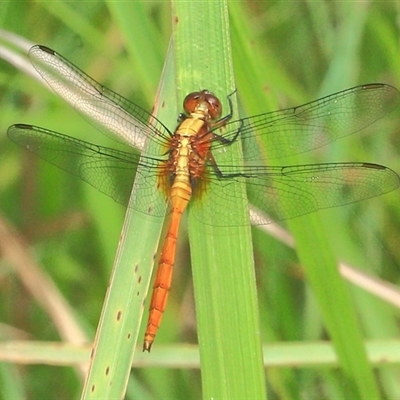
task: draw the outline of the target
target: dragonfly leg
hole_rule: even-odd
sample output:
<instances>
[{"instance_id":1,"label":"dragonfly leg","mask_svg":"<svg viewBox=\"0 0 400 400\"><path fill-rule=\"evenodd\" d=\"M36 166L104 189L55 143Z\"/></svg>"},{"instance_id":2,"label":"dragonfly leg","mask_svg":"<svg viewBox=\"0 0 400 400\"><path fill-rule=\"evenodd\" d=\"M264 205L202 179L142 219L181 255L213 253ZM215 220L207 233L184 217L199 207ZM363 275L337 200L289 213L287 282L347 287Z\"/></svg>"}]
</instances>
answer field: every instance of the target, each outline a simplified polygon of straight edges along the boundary
<instances>
[{"instance_id":1,"label":"dragonfly leg","mask_svg":"<svg viewBox=\"0 0 400 400\"><path fill-rule=\"evenodd\" d=\"M233 106L231 97L236 93L236 89L232 93L227 96L228 101L229 105L229 113L217 121L213 124L212 125L212 129L214 136L214 138L224 145L229 145L235 142L237 139L242 129L244 123L243 120L240 120L240 125L237 130L232 139L228 139L221 135L215 134L215 130L223 126L232 118L233 114Z\"/></svg>"},{"instance_id":2,"label":"dragonfly leg","mask_svg":"<svg viewBox=\"0 0 400 400\"><path fill-rule=\"evenodd\" d=\"M217 129L224 125L232 118L233 114L233 105L231 97L236 93L236 88L234 91L227 96L227 98L229 106L229 113L218 120L212 124L213 129Z\"/></svg>"}]
</instances>

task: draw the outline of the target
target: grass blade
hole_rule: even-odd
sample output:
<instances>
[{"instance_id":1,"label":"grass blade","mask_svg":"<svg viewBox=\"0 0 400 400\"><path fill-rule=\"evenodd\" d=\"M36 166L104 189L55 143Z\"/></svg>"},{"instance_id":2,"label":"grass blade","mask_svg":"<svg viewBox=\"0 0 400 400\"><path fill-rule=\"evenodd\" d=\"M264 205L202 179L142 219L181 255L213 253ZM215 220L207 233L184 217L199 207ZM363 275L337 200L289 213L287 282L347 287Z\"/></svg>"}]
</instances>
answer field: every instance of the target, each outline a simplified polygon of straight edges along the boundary
<instances>
[{"instance_id":1,"label":"grass blade","mask_svg":"<svg viewBox=\"0 0 400 400\"><path fill-rule=\"evenodd\" d=\"M257 299L252 253L251 236L249 227L220 228L203 224L190 211L189 216L189 231L194 284L202 376L203 398L254 398L261 399L265 397L264 375L260 342ZM191 91L205 88L215 93L224 102L226 114L228 110L226 96L234 91L234 87L227 6L225 1L198 2L174 1L173 6L173 20L175 24L174 38L176 49L177 80L180 98ZM204 208L213 207L214 213L247 213L247 204L243 201L238 201L237 206L229 211L213 203L212 196L209 195ZM230 146L232 149L226 157L218 155L217 161L222 160L234 163L240 149L236 146ZM236 198L243 198L244 188L231 186ZM200 5L201 13L197 12Z\"/></svg>"},{"instance_id":2,"label":"grass blade","mask_svg":"<svg viewBox=\"0 0 400 400\"><path fill-rule=\"evenodd\" d=\"M90 367L81 399L102 398L122 398L125 394L142 318L144 303L150 283L154 257L157 251L159 238L162 227L162 219L145 216L129 208L127 213L118 251L116 257L111 278L94 344ZM159 99L169 105L174 89L173 68L172 57L166 63L165 73L159 92ZM165 115L166 111L161 111L157 114L157 106L154 114L159 116L164 121L170 121L170 115ZM162 110L175 109L174 103ZM131 201L135 201L133 189Z\"/></svg>"}]
</instances>

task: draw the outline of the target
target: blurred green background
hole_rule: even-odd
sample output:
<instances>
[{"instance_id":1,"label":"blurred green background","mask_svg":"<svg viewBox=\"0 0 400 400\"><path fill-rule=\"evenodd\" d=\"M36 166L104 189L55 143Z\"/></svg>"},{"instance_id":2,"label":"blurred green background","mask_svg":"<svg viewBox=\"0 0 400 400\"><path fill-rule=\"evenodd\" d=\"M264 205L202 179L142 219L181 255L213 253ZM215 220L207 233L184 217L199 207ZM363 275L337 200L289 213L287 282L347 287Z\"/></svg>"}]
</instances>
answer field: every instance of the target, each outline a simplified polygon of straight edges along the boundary
<instances>
[{"instance_id":1,"label":"blurred green background","mask_svg":"<svg viewBox=\"0 0 400 400\"><path fill-rule=\"evenodd\" d=\"M0 60L1 109L0 126L0 185L1 213L23 238L31 254L51 277L91 339L95 332L124 216L122 207L77 179L23 152L6 138L6 129L13 123L31 123L94 142L113 146L112 141L100 134L64 102L37 82L5 61ZM244 1L230 2L231 32L238 93L245 114L250 115L301 104L331 93L362 83L385 82L400 88L399 25L400 5L396 2L313 2ZM2 29L18 34L34 43L44 44L56 50L100 82L146 109L152 107L171 33L169 2L14 2L2 3L0 14ZM327 339L316 303L306 283L294 250L254 228L254 252L256 260L263 342ZM353 263L357 268L395 284L399 282L399 191L351 206L320 212L336 255L340 259ZM3 340L27 339L41 341L59 341L60 337L51 318L33 298L8 262L1 262L0 288L0 333ZM380 163L400 172L398 126L400 113L400 108L363 132L301 157L301 162L360 161ZM79 376L73 368L36 365L17 367L0 363L0 397L7 399L12 392L20 398L43 399L70 399L79 397L81 385ZM196 343L196 328L193 303L188 242L183 228L171 296L158 339L160 343L185 342ZM347 395L334 370L317 367L306 369L267 369L269 398L320 399ZM202 395L199 370L181 369L139 368L132 371L132 381L141 398L198 398ZM349 285L366 338L390 339L399 336L397 309ZM400 369L392 366L377 370L383 398L395 399L400 397Z\"/></svg>"}]
</instances>

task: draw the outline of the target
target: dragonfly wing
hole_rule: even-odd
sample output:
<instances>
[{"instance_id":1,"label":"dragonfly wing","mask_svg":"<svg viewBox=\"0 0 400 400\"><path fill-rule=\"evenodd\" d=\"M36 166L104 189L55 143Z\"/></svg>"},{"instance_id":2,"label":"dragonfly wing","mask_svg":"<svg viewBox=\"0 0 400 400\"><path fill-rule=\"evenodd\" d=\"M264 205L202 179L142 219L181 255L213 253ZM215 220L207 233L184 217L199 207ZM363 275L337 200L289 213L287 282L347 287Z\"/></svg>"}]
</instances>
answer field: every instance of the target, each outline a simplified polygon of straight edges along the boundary
<instances>
[{"instance_id":1,"label":"dragonfly wing","mask_svg":"<svg viewBox=\"0 0 400 400\"><path fill-rule=\"evenodd\" d=\"M7 132L10 139L17 144L56 166L72 174L77 176L117 202L127 206L128 204L134 181L136 172L140 170L141 178L136 194L138 200L133 207L139 211L156 216L163 216L165 212L165 200L158 202L161 195L155 188L155 184L149 177L156 178L160 167L165 160L152 158L96 145L36 126L21 124L10 126ZM153 204L150 212L149 206Z\"/></svg>"},{"instance_id":2,"label":"dragonfly wing","mask_svg":"<svg viewBox=\"0 0 400 400\"><path fill-rule=\"evenodd\" d=\"M256 177L247 179L249 201L259 209L268 213L279 221L303 215L319 210L349 204L373 197L378 196L398 188L400 183L400 178L393 170L380 165L368 163L331 163L327 164L305 165L282 167L275 168L271 171L265 171ZM262 224L263 220L258 222Z\"/></svg>"},{"instance_id":3,"label":"dragonfly wing","mask_svg":"<svg viewBox=\"0 0 400 400\"><path fill-rule=\"evenodd\" d=\"M248 221L224 212L227 205L242 192L234 190L234 183L245 183L247 188L247 196L251 204L269 215L275 220L284 220L307 214L322 209L345 205L389 192L399 187L400 183L400 177L392 170L381 165L366 163L330 163L328 164L303 165L280 167L243 167L240 173L232 171L232 167L218 166L223 174L223 178L211 177L208 182L210 194L206 199L207 205L200 201L197 205L199 216L204 223L224 226L243 225ZM222 204L219 214L213 213L212 203ZM266 220L260 219L255 224L265 224Z\"/></svg>"},{"instance_id":4,"label":"dragonfly wing","mask_svg":"<svg viewBox=\"0 0 400 400\"><path fill-rule=\"evenodd\" d=\"M148 112L111 90L104 87L56 52L44 46L36 45L29 50L29 57L34 67L55 92L86 117L101 131L107 135L111 132L123 141L140 150L144 147L146 139L151 139L164 145L171 135L167 128L158 120Z\"/></svg>"},{"instance_id":5,"label":"dragonfly wing","mask_svg":"<svg viewBox=\"0 0 400 400\"><path fill-rule=\"evenodd\" d=\"M250 160L270 159L289 156L324 146L333 141L361 130L383 117L399 105L400 101L400 92L390 85L380 84L368 84L341 91L297 107L262 114L242 119L242 125L240 132L245 159ZM226 125L226 132L221 134L229 140L234 139L239 127L238 121L232 121ZM213 149L223 146L216 137Z\"/></svg>"}]
</instances>

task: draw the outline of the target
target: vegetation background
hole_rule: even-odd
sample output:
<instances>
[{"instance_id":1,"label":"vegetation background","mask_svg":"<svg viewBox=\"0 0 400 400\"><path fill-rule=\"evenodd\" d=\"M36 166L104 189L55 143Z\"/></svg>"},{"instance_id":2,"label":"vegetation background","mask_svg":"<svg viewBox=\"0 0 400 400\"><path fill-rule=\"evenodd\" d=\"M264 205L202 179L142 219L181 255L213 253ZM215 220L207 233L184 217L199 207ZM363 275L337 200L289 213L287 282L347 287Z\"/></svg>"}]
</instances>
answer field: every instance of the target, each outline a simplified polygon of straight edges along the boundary
<instances>
[{"instance_id":1,"label":"vegetation background","mask_svg":"<svg viewBox=\"0 0 400 400\"><path fill-rule=\"evenodd\" d=\"M95 332L124 216L123 208L75 178L22 152L8 141L5 133L9 125L19 122L38 125L93 142L112 146L112 141L100 134L63 101L6 61L0 61L1 136L0 181L1 213L22 238L31 255L52 279L90 338ZM314 2L245 1L230 3L231 31L237 87L244 114L250 115L301 104L331 93L362 83L383 82L400 88L399 25L400 5L396 2ZM133 2L125 4L109 1L89 2L5 2L0 12L0 26L35 43L44 44L58 51L98 81L147 109L151 109L161 73L171 31L169 2ZM317 303L305 279L295 251L254 227L254 243L263 343L269 343L328 339ZM365 272L395 284L399 283L399 191L351 206L319 212L336 258L345 260ZM44 307L35 300L11 265L5 261L0 264L0 332L2 340L60 341L60 336ZM300 162L361 161L380 163L400 172L398 127L400 113L400 108L363 132L302 157ZM79 374L70 366L29 365L19 366L3 363L0 367L0 394L1 398L70 399L79 397L81 386ZM196 343L196 330L190 269L189 245L183 230L179 247L173 289L157 345L185 342ZM347 398L337 370L318 363L307 368L269 368L266 375L270 398ZM182 368L133 368L131 388L139 398L201 398L200 371L186 367ZM398 309L349 284L350 290L365 339L380 339L384 342L399 337ZM376 367L376 374L383 398L395 399L400 397L399 366ZM132 20L129 29L125 29L124 18ZM288 350L288 366L292 358Z\"/></svg>"}]
</instances>

